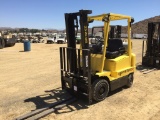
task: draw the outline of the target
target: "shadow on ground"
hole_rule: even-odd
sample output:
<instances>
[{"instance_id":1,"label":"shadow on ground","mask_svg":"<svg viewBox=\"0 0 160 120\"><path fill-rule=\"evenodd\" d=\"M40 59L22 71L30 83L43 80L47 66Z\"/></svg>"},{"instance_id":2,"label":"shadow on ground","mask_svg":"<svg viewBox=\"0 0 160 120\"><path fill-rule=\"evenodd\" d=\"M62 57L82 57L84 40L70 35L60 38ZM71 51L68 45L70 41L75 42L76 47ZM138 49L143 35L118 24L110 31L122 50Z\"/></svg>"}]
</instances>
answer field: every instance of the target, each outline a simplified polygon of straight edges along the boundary
<instances>
[{"instance_id":1,"label":"shadow on ground","mask_svg":"<svg viewBox=\"0 0 160 120\"><path fill-rule=\"evenodd\" d=\"M52 107L51 106L58 101L61 101L65 99L72 98L74 97L69 94L69 93L64 90L61 90L61 88L56 88L56 89L45 91L46 94L37 96L35 97L29 98L23 101L26 102L33 102L35 104L36 108L37 109L33 110L30 112L15 119L18 120L23 120L27 118L35 119L39 119L46 116L47 115L54 112L55 114L59 114L71 112L77 110L85 109L89 108L88 100L84 97L78 96L78 100L74 101L74 102L67 105L64 105L66 109L64 110L56 109L56 106ZM108 97L113 96L111 95L116 94L124 89L125 89L125 86L114 91L109 93ZM92 105L96 103L97 102L93 102ZM46 112L43 111L47 110L46 111ZM48 110L50 111L47 111Z\"/></svg>"},{"instance_id":2,"label":"shadow on ground","mask_svg":"<svg viewBox=\"0 0 160 120\"><path fill-rule=\"evenodd\" d=\"M72 96L67 92L66 91L61 89L62 88L55 88L57 89L49 90L45 91L46 94L37 96L35 97L29 98L23 101L26 102L33 102L35 104L36 108L35 110L45 108L47 106L49 106L58 101L60 101L64 99L66 99ZM79 96L81 97L77 99L80 99L75 102L71 104L66 106L69 109L66 111L70 112L74 111L74 109L78 110L83 109L87 109L89 106L87 98ZM127 89L125 87L121 87L123 88L120 88L116 90L109 93L108 97L109 97L123 90L123 89ZM57 114L61 114L60 113L56 111L55 113ZM93 102L92 105L97 103L95 102Z\"/></svg>"},{"instance_id":3,"label":"shadow on ground","mask_svg":"<svg viewBox=\"0 0 160 120\"><path fill-rule=\"evenodd\" d=\"M35 97L29 98L24 101L25 102L32 102L36 105L36 109L34 110L45 108L47 106L49 106L58 101L59 101L72 97L69 93L64 90L63 90L60 88L55 88L57 89L49 90L45 91L46 94L37 96ZM75 110L74 109L78 110L83 109L87 109L88 107L88 101L85 99L81 100L78 100L75 102L71 104L66 106L68 108L67 112L71 112ZM59 114L61 114L57 111L54 113ZM65 112L60 112L63 113Z\"/></svg>"}]
</instances>

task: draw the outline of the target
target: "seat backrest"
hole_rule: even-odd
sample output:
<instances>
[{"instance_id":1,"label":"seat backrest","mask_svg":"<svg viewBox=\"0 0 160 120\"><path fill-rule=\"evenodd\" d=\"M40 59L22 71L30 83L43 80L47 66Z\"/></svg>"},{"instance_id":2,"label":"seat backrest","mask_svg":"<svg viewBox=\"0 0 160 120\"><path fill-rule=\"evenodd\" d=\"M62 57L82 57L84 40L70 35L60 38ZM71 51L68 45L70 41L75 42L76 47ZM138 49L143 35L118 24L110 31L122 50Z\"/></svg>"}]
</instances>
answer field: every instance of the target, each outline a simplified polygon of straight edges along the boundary
<instances>
[{"instance_id":1,"label":"seat backrest","mask_svg":"<svg viewBox=\"0 0 160 120\"><path fill-rule=\"evenodd\" d=\"M119 51L119 48L123 47L123 44L121 39L110 39L109 38L108 43L107 51L114 52L115 51Z\"/></svg>"}]
</instances>

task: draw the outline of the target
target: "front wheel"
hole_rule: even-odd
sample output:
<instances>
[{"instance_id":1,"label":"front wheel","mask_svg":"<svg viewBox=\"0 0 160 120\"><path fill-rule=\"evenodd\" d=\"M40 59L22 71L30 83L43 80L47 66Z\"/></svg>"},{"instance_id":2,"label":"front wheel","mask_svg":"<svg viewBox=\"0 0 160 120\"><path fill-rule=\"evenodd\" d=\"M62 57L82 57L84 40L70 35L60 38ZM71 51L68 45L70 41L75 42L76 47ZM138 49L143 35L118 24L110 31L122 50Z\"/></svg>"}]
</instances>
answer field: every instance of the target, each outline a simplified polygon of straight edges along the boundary
<instances>
[{"instance_id":1,"label":"front wheel","mask_svg":"<svg viewBox=\"0 0 160 120\"><path fill-rule=\"evenodd\" d=\"M97 102L104 100L108 95L109 91L109 84L107 80L103 79L98 79L94 81L92 87L93 94L92 92L93 96L93 100Z\"/></svg>"}]
</instances>

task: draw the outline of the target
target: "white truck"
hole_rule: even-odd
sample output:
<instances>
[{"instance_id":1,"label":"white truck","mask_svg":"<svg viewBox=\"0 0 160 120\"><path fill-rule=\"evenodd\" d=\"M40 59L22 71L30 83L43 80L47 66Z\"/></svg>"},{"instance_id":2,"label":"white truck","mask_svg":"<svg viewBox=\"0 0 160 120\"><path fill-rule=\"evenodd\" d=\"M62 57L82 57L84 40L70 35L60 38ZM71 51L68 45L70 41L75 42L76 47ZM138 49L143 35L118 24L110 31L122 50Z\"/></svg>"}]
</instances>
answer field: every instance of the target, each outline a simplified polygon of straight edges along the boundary
<instances>
[{"instance_id":1,"label":"white truck","mask_svg":"<svg viewBox=\"0 0 160 120\"><path fill-rule=\"evenodd\" d=\"M147 39L147 34L133 34L133 38L136 39Z\"/></svg>"},{"instance_id":2,"label":"white truck","mask_svg":"<svg viewBox=\"0 0 160 120\"><path fill-rule=\"evenodd\" d=\"M127 38L128 36L128 34L122 33L121 34L121 38Z\"/></svg>"},{"instance_id":3,"label":"white truck","mask_svg":"<svg viewBox=\"0 0 160 120\"><path fill-rule=\"evenodd\" d=\"M47 39L47 43L55 43L62 44L67 42L65 33L58 33L56 34L51 36Z\"/></svg>"},{"instance_id":4,"label":"white truck","mask_svg":"<svg viewBox=\"0 0 160 120\"><path fill-rule=\"evenodd\" d=\"M48 45L50 42L50 44L55 43L56 37L56 35L50 35L47 40Z\"/></svg>"}]
</instances>

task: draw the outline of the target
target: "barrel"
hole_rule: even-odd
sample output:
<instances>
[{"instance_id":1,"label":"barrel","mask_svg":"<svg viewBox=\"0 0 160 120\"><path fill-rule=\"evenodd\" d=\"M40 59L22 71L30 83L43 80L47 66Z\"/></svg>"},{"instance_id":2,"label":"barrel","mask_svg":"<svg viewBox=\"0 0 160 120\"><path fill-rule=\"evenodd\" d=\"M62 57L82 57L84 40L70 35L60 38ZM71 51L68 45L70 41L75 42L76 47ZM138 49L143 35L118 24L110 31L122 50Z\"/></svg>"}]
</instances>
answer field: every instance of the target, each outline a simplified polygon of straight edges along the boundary
<instances>
[{"instance_id":1,"label":"barrel","mask_svg":"<svg viewBox=\"0 0 160 120\"><path fill-rule=\"evenodd\" d=\"M30 51L31 50L30 41L24 41L24 51Z\"/></svg>"}]
</instances>

